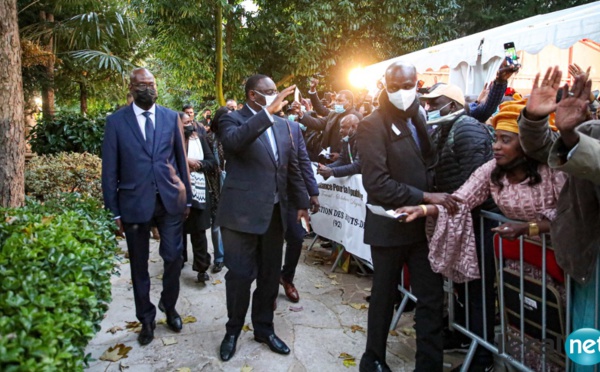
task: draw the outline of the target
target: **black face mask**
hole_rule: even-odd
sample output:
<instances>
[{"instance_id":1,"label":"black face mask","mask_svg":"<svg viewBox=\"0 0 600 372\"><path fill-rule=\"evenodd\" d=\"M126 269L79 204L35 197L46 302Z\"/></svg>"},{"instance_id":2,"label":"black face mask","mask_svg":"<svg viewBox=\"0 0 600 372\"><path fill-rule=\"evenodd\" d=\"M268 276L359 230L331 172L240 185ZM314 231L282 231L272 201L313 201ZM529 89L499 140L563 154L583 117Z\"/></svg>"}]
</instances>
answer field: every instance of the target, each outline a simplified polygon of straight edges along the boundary
<instances>
[{"instance_id":1,"label":"black face mask","mask_svg":"<svg viewBox=\"0 0 600 372\"><path fill-rule=\"evenodd\" d=\"M184 134L186 138L190 137L193 133L195 130L194 126L192 125L187 125L185 126L184 127Z\"/></svg>"},{"instance_id":2,"label":"black face mask","mask_svg":"<svg viewBox=\"0 0 600 372\"><path fill-rule=\"evenodd\" d=\"M134 102L140 107L145 106L151 106L156 102L157 98L157 90L150 88L143 90L133 90L132 94L134 98Z\"/></svg>"}]
</instances>

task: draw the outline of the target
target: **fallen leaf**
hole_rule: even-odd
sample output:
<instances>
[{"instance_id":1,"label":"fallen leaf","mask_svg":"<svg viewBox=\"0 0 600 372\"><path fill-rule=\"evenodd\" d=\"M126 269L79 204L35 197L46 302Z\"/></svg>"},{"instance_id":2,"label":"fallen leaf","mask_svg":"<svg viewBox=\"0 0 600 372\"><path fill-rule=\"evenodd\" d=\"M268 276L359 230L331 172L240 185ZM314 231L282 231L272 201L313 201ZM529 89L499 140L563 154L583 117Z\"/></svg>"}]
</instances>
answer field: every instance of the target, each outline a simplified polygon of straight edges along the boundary
<instances>
[{"instance_id":1,"label":"fallen leaf","mask_svg":"<svg viewBox=\"0 0 600 372\"><path fill-rule=\"evenodd\" d=\"M156 279L162 280L163 278L163 274L160 274L156 276Z\"/></svg>"},{"instance_id":2,"label":"fallen leaf","mask_svg":"<svg viewBox=\"0 0 600 372\"><path fill-rule=\"evenodd\" d=\"M166 346L177 344L179 342L173 337L165 337L163 338L162 339L163 345Z\"/></svg>"},{"instance_id":3,"label":"fallen leaf","mask_svg":"<svg viewBox=\"0 0 600 372\"><path fill-rule=\"evenodd\" d=\"M333 285L339 285L340 283L335 280L332 280L331 283Z\"/></svg>"},{"instance_id":4,"label":"fallen leaf","mask_svg":"<svg viewBox=\"0 0 600 372\"><path fill-rule=\"evenodd\" d=\"M126 365L121 362L119 364L119 369L120 371L124 371L124 370L129 368L130 367Z\"/></svg>"},{"instance_id":5,"label":"fallen leaf","mask_svg":"<svg viewBox=\"0 0 600 372\"><path fill-rule=\"evenodd\" d=\"M344 359L353 359L355 358L351 355L347 353L343 352L339 355L339 357L337 358Z\"/></svg>"},{"instance_id":6,"label":"fallen leaf","mask_svg":"<svg viewBox=\"0 0 600 372\"><path fill-rule=\"evenodd\" d=\"M215 285L222 284L222 281L217 279L218 280L215 280L210 284Z\"/></svg>"},{"instance_id":7,"label":"fallen leaf","mask_svg":"<svg viewBox=\"0 0 600 372\"><path fill-rule=\"evenodd\" d=\"M252 331L252 327L251 329L250 325L246 324L242 327L242 331L246 332L251 331Z\"/></svg>"},{"instance_id":8,"label":"fallen leaf","mask_svg":"<svg viewBox=\"0 0 600 372\"><path fill-rule=\"evenodd\" d=\"M337 277L337 275L335 274L331 274L326 276L330 279L336 279Z\"/></svg>"},{"instance_id":9,"label":"fallen leaf","mask_svg":"<svg viewBox=\"0 0 600 372\"><path fill-rule=\"evenodd\" d=\"M119 331L123 330L124 329L118 326L114 326L108 330L107 329L107 333L109 332L113 334L114 334Z\"/></svg>"},{"instance_id":10,"label":"fallen leaf","mask_svg":"<svg viewBox=\"0 0 600 372\"><path fill-rule=\"evenodd\" d=\"M316 265L323 265L323 261L316 260L311 264Z\"/></svg>"},{"instance_id":11,"label":"fallen leaf","mask_svg":"<svg viewBox=\"0 0 600 372\"><path fill-rule=\"evenodd\" d=\"M368 304L364 303L350 303L349 305L355 309L360 310L368 309Z\"/></svg>"},{"instance_id":12,"label":"fallen leaf","mask_svg":"<svg viewBox=\"0 0 600 372\"><path fill-rule=\"evenodd\" d=\"M241 372L251 372L253 371L253 367L251 367L245 364L241 369Z\"/></svg>"},{"instance_id":13,"label":"fallen leaf","mask_svg":"<svg viewBox=\"0 0 600 372\"><path fill-rule=\"evenodd\" d=\"M303 310L303 307L302 306L294 307L296 306L291 306L290 305L289 310L295 312L299 312Z\"/></svg>"},{"instance_id":14,"label":"fallen leaf","mask_svg":"<svg viewBox=\"0 0 600 372\"><path fill-rule=\"evenodd\" d=\"M412 327L403 327L405 328L401 328L402 333L406 335L411 337L416 338L416 330Z\"/></svg>"},{"instance_id":15,"label":"fallen leaf","mask_svg":"<svg viewBox=\"0 0 600 372\"><path fill-rule=\"evenodd\" d=\"M126 328L127 328L129 332L139 333L141 330L142 326L140 322L136 321L128 322L126 320Z\"/></svg>"},{"instance_id":16,"label":"fallen leaf","mask_svg":"<svg viewBox=\"0 0 600 372\"><path fill-rule=\"evenodd\" d=\"M117 344L116 346L110 347L101 355L99 359L106 361L114 362L118 361L123 358L126 358L128 353L133 347L128 347L123 344Z\"/></svg>"},{"instance_id":17,"label":"fallen leaf","mask_svg":"<svg viewBox=\"0 0 600 372\"><path fill-rule=\"evenodd\" d=\"M324 285L320 283L317 283L313 285L316 287L314 288L318 288L319 289L324 287Z\"/></svg>"},{"instance_id":18,"label":"fallen leaf","mask_svg":"<svg viewBox=\"0 0 600 372\"><path fill-rule=\"evenodd\" d=\"M158 320L155 322L159 325L167 324L166 323L166 318L163 318Z\"/></svg>"},{"instance_id":19,"label":"fallen leaf","mask_svg":"<svg viewBox=\"0 0 600 372\"><path fill-rule=\"evenodd\" d=\"M351 328L352 333L355 333L357 331L364 333L365 333L365 329L362 327L358 325L352 325Z\"/></svg>"},{"instance_id":20,"label":"fallen leaf","mask_svg":"<svg viewBox=\"0 0 600 372\"><path fill-rule=\"evenodd\" d=\"M186 316L182 319L182 323L185 324L193 323L197 322L197 318L193 317L195 316L187 315L189 316Z\"/></svg>"},{"instance_id":21,"label":"fallen leaf","mask_svg":"<svg viewBox=\"0 0 600 372\"><path fill-rule=\"evenodd\" d=\"M158 259L150 259L150 262L154 263L158 262Z\"/></svg>"},{"instance_id":22,"label":"fallen leaf","mask_svg":"<svg viewBox=\"0 0 600 372\"><path fill-rule=\"evenodd\" d=\"M344 305L348 305L348 302L346 301L342 301L341 304Z\"/></svg>"},{"instance_id":23,"label":"fallen leaf","mask_svg":"<svg viewBox=\"0 0 600 372\"><path fill-rule=\"evenodd\" d=\"M389 333L390 335L398 337L399 335L399 333L395 330L390 330Z\"/></svg>"},{"instance_id":24,"label":"fallen leaf","mask_svg":"<svg viewBox=\"0 0 600 372\"><path fill-rule=\"evenodd\" d=\"M122 260L121 264L127 264L131 261L129 259L126 259Z\"/></svg>"},{"instance_id":25,"label":"fallen leaf","mask_svg":"<svg viewBox=\"0 0 600 372\"><path fill-rule=\"evenodd\" d=\"M346 368L350 368L351 367L356 366L356 362L354 358L350 359L345 359L343 360L343 364Z\"/></svg>"},{"instance_id":26,"label":"fallen leaf","mask_svg":"<svg viewBox=\"0 0 600 372\"><path fill-rule=\"evenodd\" d=\"M364 291L369 292L371 292L372 289L370 288L364 288Z\"/></svg>"},{"instance_id":27,"label":"fallen leaf","mask_svg":"<svg viewBox=\"0 0 600 372\"><path fill-rule=\"evenodd\" d=\"M178 372L191 372L191 369L188 367L181 367L183 368L179 368L175 371Z\"/></svg>"}]
</instances>

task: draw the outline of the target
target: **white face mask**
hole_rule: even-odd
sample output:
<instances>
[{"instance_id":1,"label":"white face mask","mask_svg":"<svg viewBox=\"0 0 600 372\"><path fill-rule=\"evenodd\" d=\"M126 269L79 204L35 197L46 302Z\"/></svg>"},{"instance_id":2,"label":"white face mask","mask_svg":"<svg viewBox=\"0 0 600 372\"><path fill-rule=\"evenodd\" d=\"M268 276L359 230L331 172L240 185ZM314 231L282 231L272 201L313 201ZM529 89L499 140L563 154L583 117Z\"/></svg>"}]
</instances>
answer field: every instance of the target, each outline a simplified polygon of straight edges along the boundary
<instances>
[{"instance_id":1,"label":"white face mask","mask_svg":"<svg viewBox=\"0 0 600 372\"><path fill-rule=\"evenodd\" d=\"M265 97L266 104L264 106L255 101L255 103L264 108L270 105L276 99L277 95L278 94L270 95L265 95L255 90L255 93L257 93L264 97Z\"/></svg>"},{"instance_id":2,"label":"white face mask","mask_svg":"<svg viewBox=\"0 0 600 372\"><path fill-rule=\"evenodd\" d=\"M388 96L390 102L401 111L405 111L412 105L416 98L416 85L414 88L407 90L401 89L393 93L391 93L386 89Z\"/></svg>"}]
</instances>

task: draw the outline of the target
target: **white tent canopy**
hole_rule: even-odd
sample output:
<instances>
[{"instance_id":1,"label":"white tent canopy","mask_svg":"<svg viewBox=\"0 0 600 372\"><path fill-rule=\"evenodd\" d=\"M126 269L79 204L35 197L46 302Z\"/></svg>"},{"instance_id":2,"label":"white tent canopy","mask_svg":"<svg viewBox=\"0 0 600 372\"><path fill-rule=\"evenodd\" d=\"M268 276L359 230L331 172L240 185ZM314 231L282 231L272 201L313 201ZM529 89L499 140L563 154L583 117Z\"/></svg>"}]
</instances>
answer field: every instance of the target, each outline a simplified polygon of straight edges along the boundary
<instances>
[{"instance_id":1,"label":"white tent canopy","mask_svg":"<svg viewBox=\"0 0 600 372\"><path fill-rule=\"evenodd\" d=\"M391 63L400 60L412 62L420 73L430 70L438 71L443 67L450 68L450 82L461 86L466 94L477 94L483 86L484 82L492 80L500 64L504 58L504 43L513 41L520 55L538 55L546 46L553 46L562 49L570 49L574 44L583 42L600 53L600 5L599 1L592 3L547 14L536 16L481 32L365 67L364 72L368 80L375 81L380 78ZM537 67L553 65L553 61L542 61L545 63L536 63ZM567 66L561 66L565 72ZM593 65L587 62L584 66Z\"/></svg>"}]
</instances>

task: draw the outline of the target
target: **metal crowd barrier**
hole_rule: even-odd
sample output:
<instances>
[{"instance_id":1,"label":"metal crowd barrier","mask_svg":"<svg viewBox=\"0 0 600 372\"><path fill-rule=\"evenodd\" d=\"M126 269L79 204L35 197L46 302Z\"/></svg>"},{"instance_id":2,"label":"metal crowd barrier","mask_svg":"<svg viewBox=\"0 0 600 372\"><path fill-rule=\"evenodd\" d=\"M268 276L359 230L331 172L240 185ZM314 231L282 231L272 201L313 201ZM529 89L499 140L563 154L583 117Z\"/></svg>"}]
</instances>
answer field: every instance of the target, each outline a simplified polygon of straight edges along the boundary
<instances>
[{"instance_id":1,"label":"metal crowd barrier","mask_svg":"<svg viewBox=\"0 0 600 372\"><path fill-rule=\"evenodd\" d=\"M465 283L465 324L460 324L455 320L453 282L447 281L444 286L448 294L449 327L472 339L460 371L467 371L479 346L488 350L497 357L501 358L517 370L524 371L572 370L573 364L565 354L564 345L572 327L572 306L573 292L571 278L567 275L563 281L566 292L566 303L562 303L560 293L553 287L549 293L547 281L548 275L547 254L550 249L550 237L543 234L537 244L541 246L541 280L537 280L532 277L526 277L524 266L524 247L527 241L523 236L518 239L518 255L519 271L517 280L514 270L506 268L504 255L506 242L499 238L493 259L486 256L484 243L484 220L490 220L502 223L513 221L501 215L481 210L481 260L495 259L496 273L485 272L485 266L481 265L480 276L483 284L488 275L495 275L497 293L486 293L486 286L482 284L483 335L474 334L470 329L469 282ZM486 301L494 301L496 310L500 316L500 331L496 329L494 337L489 338L486 325L489 316L495 317L495 314L488 314L485 305ZM395 329L408 300L417 301L416 297L408 290L404 288L404 275L402 281L398 288L405 296L395 314L390 329ZM597 262L595 281L595 311L594 328L598 329L598 314L600 303L600 257ZM559 319L561 332L548 328L548 293L557 301L550 304L553 320ZM526 365L525 355L528 350L539 355L541 366ZM511 338L511 342L518 342L517 351L511 353L507 345L509 338L509 329L518 334L518 339ZM526 308L529 312L534 306L537 311L537 303L541 304L541 320L526 317ZM526 329L533 330L536 335L526 335ZM509 304L512 308L507 307L507 290L512 293L508 294ZM541 290L536 289L536 285L541 286ZM598 364L593 369L598 372ZM518 310L513 307L518 303ZM518 290L518 298L514 297ZM549 365L549 360L555 364Z\"/></svg>"}]
</instances>

